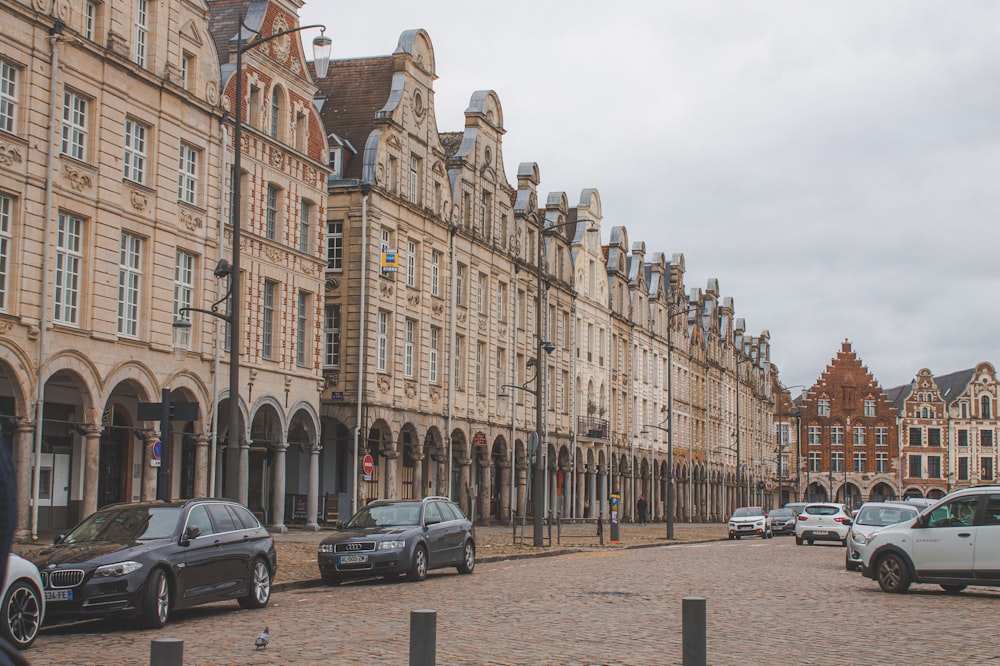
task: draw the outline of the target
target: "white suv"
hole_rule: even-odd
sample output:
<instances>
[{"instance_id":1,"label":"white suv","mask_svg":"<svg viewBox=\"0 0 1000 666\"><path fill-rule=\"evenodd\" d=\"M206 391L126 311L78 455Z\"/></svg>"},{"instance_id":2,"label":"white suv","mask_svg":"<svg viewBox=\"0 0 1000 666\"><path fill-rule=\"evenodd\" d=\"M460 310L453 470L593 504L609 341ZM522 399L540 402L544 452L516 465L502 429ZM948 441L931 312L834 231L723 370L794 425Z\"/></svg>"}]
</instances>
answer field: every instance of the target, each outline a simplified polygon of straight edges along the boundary
<instances>
[{"instance_id":1,"label":"white suv","mask_svg":"<svg viewBox=\"0 0 1000 666\"><path fill-rule=\"evenodd\" d=\"M869 535L860 547L863 575L877 581L885 592L904 593L913 582L938 584L948 592L957 593L969 585L1000 586L1000 486L983 486L956 491L912 520L883 528Z\"/></svg>"},{"instance_id":2,"label":"white suv","mask_svg":"<svg viewBox=\"0 0 1000 666\"><path fill-rule=\"evenodd\" d=\"M913 519L920 511L920 507L912 503L895 501L884 502L865 502L860 508L848 533L845 557L845 565L847 570L858 570L861 565L860 550L861 544L866 543L870 534L886 526Z\"/></svg>"},{"instance_id":3,"label":"white suv","mask_svg":"<svg viewBox=\"0 0 1000 666\"><path fill-rule=\"evenodd\" d=\"M817 540L838 541L843 545L852 522L850 514L845 505L838 503L819 502L806 505L797 518L795 529L795 541L797 546L807 542L811 545Z\"/></svg>"}]
</instances>

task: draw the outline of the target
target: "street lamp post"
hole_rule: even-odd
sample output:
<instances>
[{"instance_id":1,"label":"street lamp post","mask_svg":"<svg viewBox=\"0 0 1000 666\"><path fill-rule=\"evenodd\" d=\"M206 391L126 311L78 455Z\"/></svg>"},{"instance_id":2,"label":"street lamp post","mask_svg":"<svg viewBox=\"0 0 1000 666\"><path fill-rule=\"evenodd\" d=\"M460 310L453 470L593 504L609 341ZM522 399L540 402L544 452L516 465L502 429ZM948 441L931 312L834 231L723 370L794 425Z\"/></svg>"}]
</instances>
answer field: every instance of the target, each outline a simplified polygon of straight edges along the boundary
<instances>
[{"instance_id":1,"label":"street lamp post","mask_svg":"<svg viewBox=\"0 0 1000 666\"><path fill-rule=\"evenodd\" d=\"M230 213L232 230L231 259L228 294L229 300L228 315L215 311L221 301L214 304L212 310L203 310L195 308L180 308L178 315L188 311L202 312L219 318L229 324L229 406L228 447L239 446L239 462L237 481L237 500L247 505L249 490L248 466L249 450L240 442L239 379L239 356L242 322L240 318L241 280L241 210L242 100L243 93L242 56L244 52L268 42L302 30L319 28L322 33L313 39L315 69L317 78L325 78L328 68L333 39L325 35L325 26L317 24L290 28L264 37L244 24L242 16L237 33L235 99L233 113L235 152L231 177L231 190ZM244 43L243 34L244 29L254 33L256 38ZM184 327L186 320L176 320L174 325ZM226 492L231 492L231 480L226 475L230 486Z\"/></svg>"}]
</instances>

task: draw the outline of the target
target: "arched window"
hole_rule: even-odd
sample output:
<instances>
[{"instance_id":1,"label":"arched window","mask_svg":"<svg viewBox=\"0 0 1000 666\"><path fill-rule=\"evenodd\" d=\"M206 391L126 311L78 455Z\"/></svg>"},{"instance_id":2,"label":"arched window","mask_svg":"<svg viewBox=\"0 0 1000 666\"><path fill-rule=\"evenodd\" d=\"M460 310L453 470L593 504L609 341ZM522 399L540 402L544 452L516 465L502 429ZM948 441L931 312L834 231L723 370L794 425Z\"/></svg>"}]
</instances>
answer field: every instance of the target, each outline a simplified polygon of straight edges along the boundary
<instances>
[{"instance_id":1,"label":"arched window","mask_svg":"<svg viewBox=\"0 0 1000 666\"><path fill-rule=\"evenodd\" d=\"M991 413L991 402L989 396L985 395L981 397L981 411L980 418L992 418Z\"/></svg>"},{"instance_id":2,"label":"arched window","mask_svg":"<svg viewBox=\"0 0 1000 666\"><path fill-rule=\"evenodd\" d=\"M283 134L281 131L284 113L284 97L283 92L279 86L272 87L272 93L270 109L270 134L272 138L279 139L284 138L279 134Z\"/></svg>"}]
</instances>

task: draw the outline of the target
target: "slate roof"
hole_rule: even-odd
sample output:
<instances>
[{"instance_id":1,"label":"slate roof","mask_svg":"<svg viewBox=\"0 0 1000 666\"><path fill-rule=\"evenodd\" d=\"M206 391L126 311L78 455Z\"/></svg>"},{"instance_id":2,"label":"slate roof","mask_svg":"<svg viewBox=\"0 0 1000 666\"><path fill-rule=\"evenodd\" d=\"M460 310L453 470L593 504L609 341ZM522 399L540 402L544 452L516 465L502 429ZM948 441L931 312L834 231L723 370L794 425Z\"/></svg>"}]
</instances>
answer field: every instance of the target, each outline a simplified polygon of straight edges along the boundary
<instances>
[{"instance_id":1,"label":"slate roof","mask_svg":"<svg viewBox=\"0 0 1000 666\"><path fill-rule=\"evenodd\" d=\"M391 55L366 58L331 60L326 79L314 79L319 89L319 95L325 97L322 105L321 116L326 131L335 133L347 140L359 150L366 146L369 135L376 127L375 114L384 107L389 98L393 73L393 61ZM357 156L345 155L344 178L362 179L363 157L362 153Z\"/></svg>"},{"instance_id":2,"label":"slate roof","mask_svg":"<svg viewBox=\"0 0 1000 666\"><path fill-rule=\"evenodd\" d=\"M934 381L937 385L947 408L963 393L974 375L976 369L971 368L954 372L945 375L933 376ZM885 391L897 412L902 414L905 401L912 395L913 382L905 385L894 387Z\"/></svg>"}]
</instances>

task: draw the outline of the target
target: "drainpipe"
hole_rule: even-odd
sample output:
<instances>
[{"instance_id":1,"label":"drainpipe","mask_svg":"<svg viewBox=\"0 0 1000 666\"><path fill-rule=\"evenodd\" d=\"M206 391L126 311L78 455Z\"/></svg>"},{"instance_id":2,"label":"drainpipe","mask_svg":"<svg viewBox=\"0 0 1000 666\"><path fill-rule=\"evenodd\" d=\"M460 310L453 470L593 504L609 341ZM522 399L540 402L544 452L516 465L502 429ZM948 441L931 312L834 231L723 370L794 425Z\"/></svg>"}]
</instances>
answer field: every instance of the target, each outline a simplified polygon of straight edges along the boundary
<instances>
[{"instance_id":1,"label":"drainpipe","mask_svg":"<svg viewBox=\"0 0 1000 666\"><path fill-rule=\"evenodd\" d=\"M366 299L367 255L367 208L371 185L363 182L361 186L362 202L361 272L360 299L359 350L358 354L359 366L357 382L356 421L353 453L354 469L352 480L351 516L358 511L358 457L360 445L362 418L362 403L365 371Z\"/></svg>"},{"instance_id":2,"label":"drainpipe","mask_svg":"<svg viewBox=\"0 0 1000 666\"><path fill-rule=\"evenodd\" d=\"M454 382L455 341L456 321L456 304L455 277L457 268L456 263L456 243L457 225L452 225L450 237L450 264L449 331L448 338L449 342L448 387L446 438L448 445L448 459L446 484L447 496L454 501L458 499L452 496L453 490L452 478L453 474L453 439L452 435L455 387Z\"/></svg>"},{"instance_id":3,"label":"drainpipe","mask_svg":"<svg viewBox=\"0 0 1000 666\"><path fill-rule=\"evenodd\" d=\"M57 116L59 84L59 44L64 25L62 21L57 20L50 32L49 41L52 47L50 66L50 115L49 138L44 213L45 223L43 241L42 280L39 325L39 352L36 376L34 463L32 478L31 537L32 541L38 541L38 513L40 497L40 473L44 411L44 391L43 372L46 359L46 334L48 327L48 312L49 306L48 287L51 258L50 254L53 208L53 186L56 168L57 135L59 124Z\"/></svg>"},{"instance_id":4,"label":"drainpipe","mask_svg":"<svg viewBox=\"0 0 1000 666\"><path fill-rule=\"evenodd\" d=\"M513 507L517 501L517 506L523 513L524 507L518 502L517 489L515 444L516 440L516 416L517 398L516 391L511 391L511 433L510 444L511 478L510 483L511 489L510 510L512 526L515 521L516 513ZM508 295L508 301L511 305L512 314L510 318L512 322L511 337L509 344L510 353L508 361L508 368L509 376L516 379L516 348L518 320L518 316L516 304L516 296L519 284L519 269L515 260L514 267L514 278L511 290Z\"/></svg>"},{"instance_id":5,"label":"drainpipe","mask_svg":"<svg viewBox=\"0 0 1000 666\"><path fill-rule=\"evenodd\" d=\"M213 384L212 393L213 397L210 425L212 432L209 460L209 477L208 496L213 498L216 494L216 485L219 469L217 463L219 437L218 428L218 408L220 403L219 384L219 377L221 369L221 342L223 333L222 329L223 321L215 316L214 320L215 330L215 344L213 364ZM224 185L231 181L227 176L230 172L227 150L229 135L224 116L220 124L221 132L221 181ZM218 227L217 245L221 259L223 255L224 239L225 215L220 205L221 218ZM225 292L220 281L217 281L216 298L221 299Z\"/></svg>"}]
</instances>

